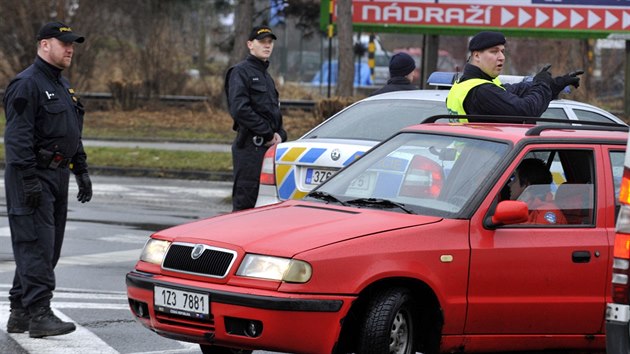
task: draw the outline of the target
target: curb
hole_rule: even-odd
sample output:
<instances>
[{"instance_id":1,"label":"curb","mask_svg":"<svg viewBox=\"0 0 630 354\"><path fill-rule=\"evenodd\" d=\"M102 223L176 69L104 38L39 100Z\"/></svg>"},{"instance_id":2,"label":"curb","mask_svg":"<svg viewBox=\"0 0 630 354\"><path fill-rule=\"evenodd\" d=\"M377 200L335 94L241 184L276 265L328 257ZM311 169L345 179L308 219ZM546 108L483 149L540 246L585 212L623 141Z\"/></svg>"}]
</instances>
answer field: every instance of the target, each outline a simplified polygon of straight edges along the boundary
<instances>
[{"instance_id":1,"label":"curb","mask_svg":"<svg viewBox=\"0 0 630 354\"><path fill-rule=\"evenodd\" d=\"M233 176L231 172L219 171L195 171L173 170L152 169L126 168L102 166L88 166L89 174L112 176L143 177L179 179L198 180L214 181L229 182L233 182Z\"/></svg>"}]
</instances>

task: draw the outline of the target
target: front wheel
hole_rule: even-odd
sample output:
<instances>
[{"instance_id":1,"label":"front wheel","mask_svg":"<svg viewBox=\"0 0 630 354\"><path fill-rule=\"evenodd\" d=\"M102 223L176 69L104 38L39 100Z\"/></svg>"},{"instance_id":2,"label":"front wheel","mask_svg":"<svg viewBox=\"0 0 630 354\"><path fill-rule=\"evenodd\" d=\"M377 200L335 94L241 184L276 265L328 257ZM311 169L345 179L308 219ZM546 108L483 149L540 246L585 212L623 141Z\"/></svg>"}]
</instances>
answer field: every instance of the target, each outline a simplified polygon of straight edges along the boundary
<instances>
[{"instance_id":1,"label":"front wheel","mask_svg":"<svg viewBox=\"0 0 630 354\"><path fill-rule=\"evenodd\" d=\"M250 354L253 352L250 350L235 349L218 346L200 344L200 348L203 354Z\"/></svg>"},{"instance_id":2,"label":"front wheel","mask_svg":"<svg viewBox=\"0 0 630 354\"><path fill-rule=\"evenodd\" d=\"M416 326L416 318L417 306L408 289L403 288L382 289L369 301L364 322L360 330L358 353L373 354L389 353L394 354L410 354L415 353L416 346L414 330Z\"/></svg>"}]
</instances>

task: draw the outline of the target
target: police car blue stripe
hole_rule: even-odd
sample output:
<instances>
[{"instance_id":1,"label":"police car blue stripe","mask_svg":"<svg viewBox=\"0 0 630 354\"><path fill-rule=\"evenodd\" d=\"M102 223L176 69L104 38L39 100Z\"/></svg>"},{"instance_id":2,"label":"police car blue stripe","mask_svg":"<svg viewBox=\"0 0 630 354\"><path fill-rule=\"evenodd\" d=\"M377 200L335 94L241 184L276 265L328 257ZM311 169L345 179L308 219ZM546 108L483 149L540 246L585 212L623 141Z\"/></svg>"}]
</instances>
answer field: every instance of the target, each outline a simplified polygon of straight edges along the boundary
<instances>
[{"instance_id":1,"label":"police car blue stripe","mask_svg":"<svg viewBox=\"0 0 630 354\"><path fill-rule=\"evenodd\" d=\"M285 148L277 148L276 152L276 156L275 157L276 161L279 161L281 157L285 154L288 149L289 148L283 147Z\"/></svg>"},{"instance_id":2,"label":"police car blue stripe","mask_svg":"<svg viewBox=\"0 0 630 354\"><path fill-rule=\"evenodd\" d=\"M342 166L345 166L349 164L358 158L362 156L365 152L363 151L358 151L353 154L352 154L350 158L343 162Z\"/></svg>"},{"instance_id":3,"label":"police car blue stripe","mask_svg":"<svg viewBox=\"0 0 630 354\"><path fill-rule=\"evenodd\" d=\"M295 182L295 172L296 171L292 170L291 171L286 177L284 181L280 187L279 186L278 193L279 197L283 200L290 199L292 194L297 188Z\"/></svg>"},{"instance_id":4,"label":"police car blue stripe","mask_svg":"<svg viewBox=\"0 0 630 354\"><path fill-rule=\"evenodd\" d=\"M299 162L304 163L313 163L327 150L324 148L312 148L307 151L299 160Z\"/></svg>"}]
</instances>

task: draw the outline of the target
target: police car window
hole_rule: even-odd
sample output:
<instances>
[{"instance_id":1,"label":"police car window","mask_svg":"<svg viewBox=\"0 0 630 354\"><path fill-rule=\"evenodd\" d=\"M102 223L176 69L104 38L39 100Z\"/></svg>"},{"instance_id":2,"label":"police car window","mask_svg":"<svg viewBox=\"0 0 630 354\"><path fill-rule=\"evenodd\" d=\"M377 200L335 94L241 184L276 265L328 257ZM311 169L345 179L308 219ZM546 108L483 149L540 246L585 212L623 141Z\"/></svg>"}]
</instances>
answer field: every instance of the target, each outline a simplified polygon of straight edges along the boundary
<instances>
[{"instance_id":1,"label":"police car window","mask_svg":"<svg viewBox=\"0 0 630 354\"><path fill-rule=\"evenodd\" d=\"M447 113L444 101L421 100L417 99L409 100L394 100L380 99L382 100L362 101L341 112L302 138L319 138L352 139L382 141L397 132L402 128L419 123L424 119L434 115Z\"/></svg>"},{"instance_id":2,"label":"police car window","mask_svg":"<svg viewBox=\"0 0 630 354\"><path fill-rule=\"evenodd\" d=\"M543 118L566 119L568 120L569 119L565 112L563 108L553 108L549 107L542 115Z\"/></svg>"},{"instance_id":3,"label":"police car window","mask_svg":"<svg viewBox=\"0 0 630 354\"><path fill-rule=\"evenodd\" d=\"M610 123L614 123L614 121L607 117L603 115L596 112L578 109L574 109L573 111L579 120L588 121L601 122Z\"/></svg>"}]
</instances>

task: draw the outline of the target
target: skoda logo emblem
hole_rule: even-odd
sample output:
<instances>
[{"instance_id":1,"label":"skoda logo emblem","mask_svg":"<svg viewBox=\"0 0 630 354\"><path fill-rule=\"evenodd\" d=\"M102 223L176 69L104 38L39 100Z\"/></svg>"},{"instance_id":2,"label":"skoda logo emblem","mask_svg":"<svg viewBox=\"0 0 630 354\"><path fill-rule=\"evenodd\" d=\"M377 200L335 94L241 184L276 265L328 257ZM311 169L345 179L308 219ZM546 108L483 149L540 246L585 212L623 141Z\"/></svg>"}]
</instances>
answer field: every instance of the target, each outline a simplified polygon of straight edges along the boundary
<instances>
[{"instance_id":1,"label":"skoda logo emblem","mask_svg":"<svg viewBox=\"0 0 630 354\"><path fill-rule=\"evenodd\" d=\"M199 244L195 245L191 253L191 258L194 260L198 259L203 253L204 251L204 247L202 244Z\"/></svg>"},{"instance_id":2,"label":"skoda logo emblem","mask_svg":"<svg viewBox=\"0 0 630 354\"><path fill-rule=\"evenodd\" d=\"M331 153L331 157L333 161L338 161L341 156L340 150L338 149L334 149Z\"/></svg>"}]
</instances>

